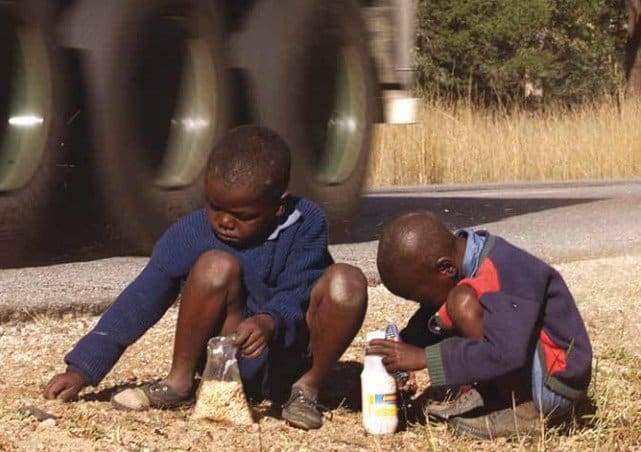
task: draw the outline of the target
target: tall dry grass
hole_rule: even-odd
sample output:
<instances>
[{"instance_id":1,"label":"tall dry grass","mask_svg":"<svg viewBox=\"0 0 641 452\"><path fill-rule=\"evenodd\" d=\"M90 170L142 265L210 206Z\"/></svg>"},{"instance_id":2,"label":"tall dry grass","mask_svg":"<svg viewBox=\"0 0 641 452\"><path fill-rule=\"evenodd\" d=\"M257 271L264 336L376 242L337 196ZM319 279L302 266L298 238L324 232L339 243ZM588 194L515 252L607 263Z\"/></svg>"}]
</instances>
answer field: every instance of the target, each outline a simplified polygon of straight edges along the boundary
<instances>
[{"instance_id":1,"label":"tall dry grass","mask_svg":"<svg viewBox=\"0 0 641 452\"><path fill-rule=\"evenodd\" d=\"M476 109L468 103L448 104L438 101L425 101L419 110L419 124L402 126L379 125L375 132L373 153L371 157L368 181L369 187L439 183L462 183L617 178L641 176L641 100L630 99L618 104L613 100L582 107L574 111L552 108L543 113L494 111Z\"/></svg>"}]
</instances>

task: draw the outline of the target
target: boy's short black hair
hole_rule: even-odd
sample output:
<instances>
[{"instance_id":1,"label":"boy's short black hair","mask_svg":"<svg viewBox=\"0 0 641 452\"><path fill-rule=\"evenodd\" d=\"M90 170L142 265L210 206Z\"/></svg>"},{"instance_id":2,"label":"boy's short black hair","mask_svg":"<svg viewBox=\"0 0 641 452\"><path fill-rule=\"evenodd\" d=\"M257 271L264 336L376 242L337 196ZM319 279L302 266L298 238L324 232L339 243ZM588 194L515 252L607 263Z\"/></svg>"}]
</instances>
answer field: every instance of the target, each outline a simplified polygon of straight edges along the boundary
<instances>
[{"instance_id":1,"label":"boy's short black hair","mask_svg":"<svg viewBox=\"0 0 641 452\"><path fill-rule=\"evenodd\" d=\"M455 237L445 226L436 214L426 210L405 213L386 226L379 240L377 256L377 266L381 275L407 271L406 265L410 263L420 264L435 268L437 259L452 252L455 246Z\"/></svg>"},{"instance_id":2,"label":"boy's short black hair","mask_svg":"<svg viewBox=\"0 0 641 452\"><path fill-rule=\"evenodd\" d=\"M264 127L252 125L246 125L232 129L226 133L214 147L209 157L207 175L214 175L221 178L225 185L232 187L244 186L254 188L267 198L276 202L286 192L289 183L291 160L289 147L286 143L276 132Z\"/></svg>"}]
</instances>

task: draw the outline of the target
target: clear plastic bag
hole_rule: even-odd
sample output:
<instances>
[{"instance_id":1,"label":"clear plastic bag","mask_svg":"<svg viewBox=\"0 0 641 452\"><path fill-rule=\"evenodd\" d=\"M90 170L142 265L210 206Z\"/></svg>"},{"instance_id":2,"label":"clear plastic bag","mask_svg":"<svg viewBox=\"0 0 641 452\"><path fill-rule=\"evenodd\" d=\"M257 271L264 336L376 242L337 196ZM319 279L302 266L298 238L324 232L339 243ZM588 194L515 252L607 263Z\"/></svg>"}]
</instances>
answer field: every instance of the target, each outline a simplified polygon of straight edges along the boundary
<instances>
[{"instance_id":1,"label":"clear plastic bag","mask_svg":"<svg viewBox=\"0 0 641 452\"><path fill-rule=\"evenodd\" d=\"M207 360L198 392L196 404L192 415L192 419L205 419L216 422L237 425L248 425L253 423L253 418L244 393L236 356L239 348L234 344L234 336L219 336L209 339L207 347Z\"/></svg>"}]
</instances>

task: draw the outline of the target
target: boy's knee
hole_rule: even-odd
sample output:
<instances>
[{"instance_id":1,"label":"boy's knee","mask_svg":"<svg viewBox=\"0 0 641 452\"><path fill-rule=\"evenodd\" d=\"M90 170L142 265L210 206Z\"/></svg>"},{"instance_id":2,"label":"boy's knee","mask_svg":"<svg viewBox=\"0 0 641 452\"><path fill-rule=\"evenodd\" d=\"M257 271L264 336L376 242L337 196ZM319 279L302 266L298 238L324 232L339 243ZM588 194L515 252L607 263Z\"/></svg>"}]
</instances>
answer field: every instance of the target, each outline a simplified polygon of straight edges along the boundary
<instances>
[{"instance_id":1,"label":"boy's knee","mask_svg":"<svg viewBox=\"0 0 641 452\"><path fill-rule=\"evenodd\" d=\"M241 271L241 265L237 258L230 254L219 250L210 250L201 255L191 269L189 277L190 282L216 290L226 287L231 283L240 279Z\"/></svg>"},{"instance_id":2,"label":"boy's knee","mask_svg":"<svg viewBox=\"0 0 641 452\"><path fill-rule=\"evenodd\" d=\"M327 269L324 275L326 279L327 294L331 300L338 305L351 307L362 306L366 306L367 302L367 281L361 270L351 265L339 263L333 265Z\"/></svg>"},{"instance_id":3,"label":"boy's knee","mask_svg":"<svg viewBox=\"0 0 641 452\"><path fill-rule=\"evenodd\" d=\"M459 286L454 289L454 293L447 300L447 312L455 325L468 325L477 323L482 321L483 315L483 311L475 292L470 288L466 286Z\"/></svg>"}]
</instances>

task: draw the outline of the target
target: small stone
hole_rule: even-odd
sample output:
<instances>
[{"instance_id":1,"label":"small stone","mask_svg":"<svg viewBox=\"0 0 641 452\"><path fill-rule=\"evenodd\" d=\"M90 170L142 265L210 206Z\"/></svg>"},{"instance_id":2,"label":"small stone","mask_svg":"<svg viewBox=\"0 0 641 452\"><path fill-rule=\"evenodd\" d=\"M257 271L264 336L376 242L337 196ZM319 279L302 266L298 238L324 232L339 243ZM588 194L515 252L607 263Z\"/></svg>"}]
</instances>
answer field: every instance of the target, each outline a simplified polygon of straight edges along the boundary
<instances>
[{"instance_id":1,"label":"small stone","mask_svg":"<svg viewBox=\"0 0 641 452\"><path fill-rule=\"evenodd\" d=\"M20 411L29 416L33 417L37 420L41 422L47 420L55 420L56 416L52 414L33 406L27 402L23 401L23 405L20 409Z\"/></svg>"},{"instance_id":2,"label":"small stone","mask_svg":"<svg viewBox=\"0 0 641 452\"><path fill-rule=\"evenodd\" d=\"M143 390L139 388L128 388L116 394L113 399L120 407L136 411L144 410L150 406L150 402Z\"/></svg>"},{"instance_id":3,"label":"small stone","mask_svg":"<svg viewBox=\"0 0 641 452\"><path fill-rule=\"evenodd\" d=\"M56 426L56 420L52 418L49 418L44 420L39 423L39 427L44 428L50 428Z\"/></svg>"}]
</instances>

